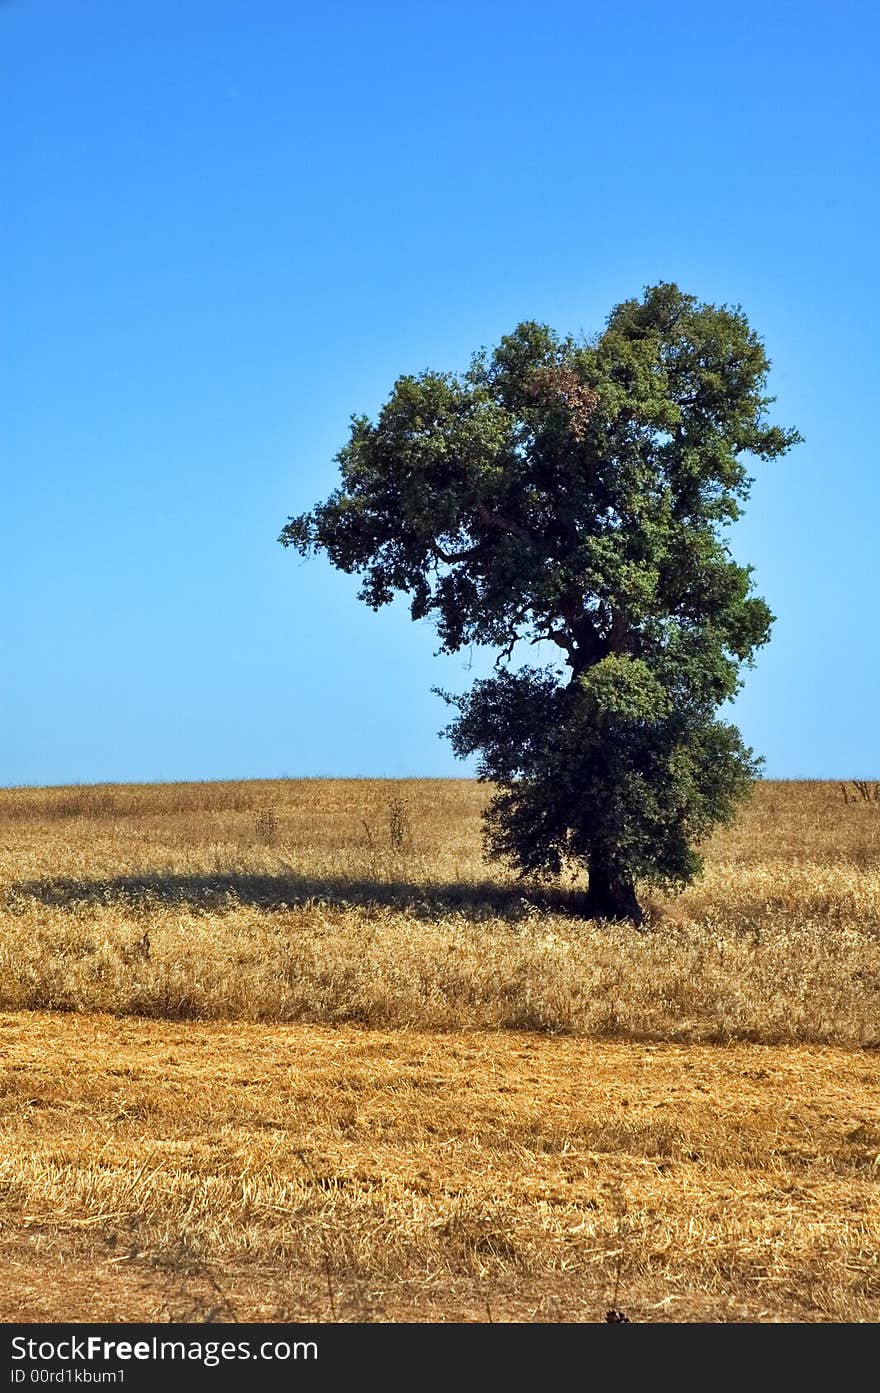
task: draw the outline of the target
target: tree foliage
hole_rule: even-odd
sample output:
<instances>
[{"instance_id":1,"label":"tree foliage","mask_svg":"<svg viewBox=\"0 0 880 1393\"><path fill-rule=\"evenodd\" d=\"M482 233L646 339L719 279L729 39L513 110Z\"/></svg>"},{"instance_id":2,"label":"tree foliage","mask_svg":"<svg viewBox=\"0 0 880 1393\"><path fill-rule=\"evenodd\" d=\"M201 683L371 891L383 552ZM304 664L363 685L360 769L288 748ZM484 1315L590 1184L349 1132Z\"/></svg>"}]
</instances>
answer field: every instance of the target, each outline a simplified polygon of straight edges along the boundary
<instances>
[{"instance_id":1,"label":"tree foliage","mask_svg":"<svg viewBox=\"0 0 880 1393\"><path fill-rule=\"evenodd\" d=\"M739 516L750 487L746 459L775 459L801 437L767 421L767 355L740 308L701 304L671 284L661 284L614 308L602 333L589 343L558 335L544 324L524 323L460 375L432 372L399 378L375 422L356 416L340 456L341 483L325 502L287 523L280 540L304 553L324 551L336 568L362 576L361 598L376 608L405 593L414 619L431 618L447 653L476 642L498 648L496 673L453 701L459 712L448 732L458 755L479 754L478 775L497 786L486 816L487 849L528 874L558 873L565 863L589 869L590 913L640 918L633 886L638 879L680 887L699 869L698 845L715 824L728 818L758 767L734 728L715 719L716 708L739 689L741 668L768 638L773 615L752 591L751 568L733 560L724 530ZM560 648L566 670L510 667L515 645L547 639Z\"/></svg>"}]
</instances>

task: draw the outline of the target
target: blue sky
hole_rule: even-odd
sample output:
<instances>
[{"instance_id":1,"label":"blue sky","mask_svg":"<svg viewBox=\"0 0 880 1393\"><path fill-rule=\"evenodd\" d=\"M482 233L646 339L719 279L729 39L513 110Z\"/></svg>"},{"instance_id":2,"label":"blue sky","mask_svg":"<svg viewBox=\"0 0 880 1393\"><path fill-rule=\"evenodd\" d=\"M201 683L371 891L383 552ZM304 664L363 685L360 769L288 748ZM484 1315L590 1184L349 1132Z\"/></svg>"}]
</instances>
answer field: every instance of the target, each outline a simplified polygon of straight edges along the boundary
<instances>
[{"instance_id":1,"label":"blue sky","mask_svg":"<svg viewBox=\"0 0 880 1393\"><path fill-rule=\"evenodd\" d=\"M779 618L734 713L771 776L880 776L877 536L880 494L873 397L877 386L877 72L880 11L875 4L633 0L629 3L297 3L293 0L114 0L14 0L0 6L3 323L0 359L3 584L0 784L295 775L443 775L467 772L436 733L448 718L431 685L460 689L488 665L483 655L435 658L436 636L399 606L374 614L355 599L356 581L282 549L275 540L286 518L329 492L351 412L375 412L399 373L466 366L471 353L528 317L592 333L615 303L664 278L704 300L740 303L769 348L777 420L800 428L806 443L758 474L734 547Z\"/></svg>"}]
</instances>

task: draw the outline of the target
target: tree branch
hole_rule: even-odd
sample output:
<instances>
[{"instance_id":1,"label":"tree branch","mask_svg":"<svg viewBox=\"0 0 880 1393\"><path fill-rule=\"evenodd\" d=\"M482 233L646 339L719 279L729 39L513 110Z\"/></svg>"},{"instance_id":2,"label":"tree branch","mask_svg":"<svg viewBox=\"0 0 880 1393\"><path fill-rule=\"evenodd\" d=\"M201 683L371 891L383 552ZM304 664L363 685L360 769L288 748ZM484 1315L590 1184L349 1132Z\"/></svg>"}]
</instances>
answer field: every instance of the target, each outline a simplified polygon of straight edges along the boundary
<instances>
[{"instance_id":1,"label":"tree branch","mask_svg":"<svg viewBox=\"0 0 880 1393\"><path fill-rule=\"evenodd\" d=\"M530 641L533 645L543 641L552 641L566 651L570 665L574 663L576 648L564 629L557 629L541 633Z\"/></svg>"},{"instance_id":2,"label":"tree branch","mask_svg":"<svg viewBox=\"0 0 880 1393\"><path fill-rule=\"evenodd\" d=\"M509 661L515 645L521 637L517 630L516 625L524 620L529 611L530 605L526 604L513 615L509 622L507 631L509 640L505 648L501 650L494 665L497 669L503 661Z\"/></svg>"},{"instance_id":3,"label":"tree branch","mask_svg":"<svg viewBox=\"0 0 880 1393\"><path fill-rule=\"evenodd\" d=\"M429 545L431 550L439 559L448 564L453 564L457 562L472 559L483 549L483 542L478 543L471 547L459 552L448 552L441 548L438 543L432 541Z\"/></svg>"},{"instance_id":4,"label":"tree branch","mask_svg":"<svg viewBox=\"0 0 880 1393\"><path fill-rule=\"evenodd\" d=\"M578 658L584 658L583 667L589 666L603 655L603 642L601 634L585 609L582 597L573 592L568 592L563 598L560 610L573 637L573 666L578 666Z\"/></svg>"},{"instance_id":5,"label":"tree branch","mask_svg":"<svg viewBox=\"0 0 880 1393\"><path fill-rule=\"evenodd\" d=\"M500 514L493 512L482 502L477 502L477 511L480 521L486 525L510 534L530 543L534 542L534 537L528 530L517 523L504 517Z\"/></svg>"},{"instance_id":6,"label":"tree branch","mask_svg":"<svg viewBox=\"0 0 880 1393\"><path fill-rule=\"evenodd\" d=\"M619 654L626 651L628 631L629 627L626 615L621 607L613 607L611 611L611 624L609 638L609 644L612 653Z\"/></svg>"},{"instance_id":7,"label":"tree branch","mask_svg":"<svg viewBox=\"0 0 880 1393\"><path fill-rule=\"evenodd\" d=\"M526 542L533 543L535 539L529 531L518 523L490 510L484 503L480 502L476 504L479 521L484 525L517 537ZM484 550L487 539L484 538L470 547L459 551L447 551L434 540L429 543L430 549L437 558L447 564L452 564L473 559Z\"/></svg>"}]
</instances>

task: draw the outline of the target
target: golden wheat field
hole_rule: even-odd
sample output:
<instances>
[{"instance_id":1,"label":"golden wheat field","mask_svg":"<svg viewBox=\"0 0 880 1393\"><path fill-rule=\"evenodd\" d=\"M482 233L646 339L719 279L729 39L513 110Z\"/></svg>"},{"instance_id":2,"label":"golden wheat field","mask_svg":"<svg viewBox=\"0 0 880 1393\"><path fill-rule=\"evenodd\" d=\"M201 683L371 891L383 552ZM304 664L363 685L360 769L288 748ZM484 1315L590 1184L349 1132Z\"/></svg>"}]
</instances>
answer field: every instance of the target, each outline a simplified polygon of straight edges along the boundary
<instances>
[{"instance_id":1,"label":"golden wheat field","mask_svg":"<svg viewBox=\"0 0 880 1393\"><path fill-rule=\"evenodd\" d=\"M487 791L472 781L286 781L0 791L0 1320L602 1320L611 1305L637 1320L878 1320L880 1303L880 801L837 783L761 783L736 824L711 843L704 878L677 900L651 896L648 931L578 920L578 884L544 888L514 882L480 860L479 815Z\"/></svg>"}]
</instances>

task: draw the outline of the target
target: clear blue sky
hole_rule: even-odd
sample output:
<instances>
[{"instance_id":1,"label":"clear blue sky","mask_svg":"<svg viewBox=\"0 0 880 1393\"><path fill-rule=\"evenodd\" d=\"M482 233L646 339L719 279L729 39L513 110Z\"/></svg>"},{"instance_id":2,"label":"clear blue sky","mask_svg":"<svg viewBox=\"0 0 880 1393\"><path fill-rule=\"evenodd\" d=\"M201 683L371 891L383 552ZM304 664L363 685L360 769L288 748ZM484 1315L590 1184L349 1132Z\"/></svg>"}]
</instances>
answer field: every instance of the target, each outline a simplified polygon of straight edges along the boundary
<instances>
[{"instance_id":1,"label":"clear blue sky","mask_svg":"<svg viewBox=\"0 0 880 1393\"><path fill-rule=\"evenodd\" d=\"M400 372L465 367L472 350L533 317L564 331L597 330L613 304L664 278L705 300L740 303L769 348L778 420L799 427L807 443L759 473L735 546L779 619L735 709L737 720L773 776L880 776L877 385L878 74L880 11L875 3L762 0L399 3L274 0L14 0L0 5L3 218L2 439L3 670L0 692L0 784L288 775L441 775L467 772L436 733L448 716L431 685L462 689L487 662L435 658L436 637L397 605L376 615L355 600L356 581L285 551L275 541L285 519L329 492L351 412L375 411Z\"/></svg>"}]
</instances>

